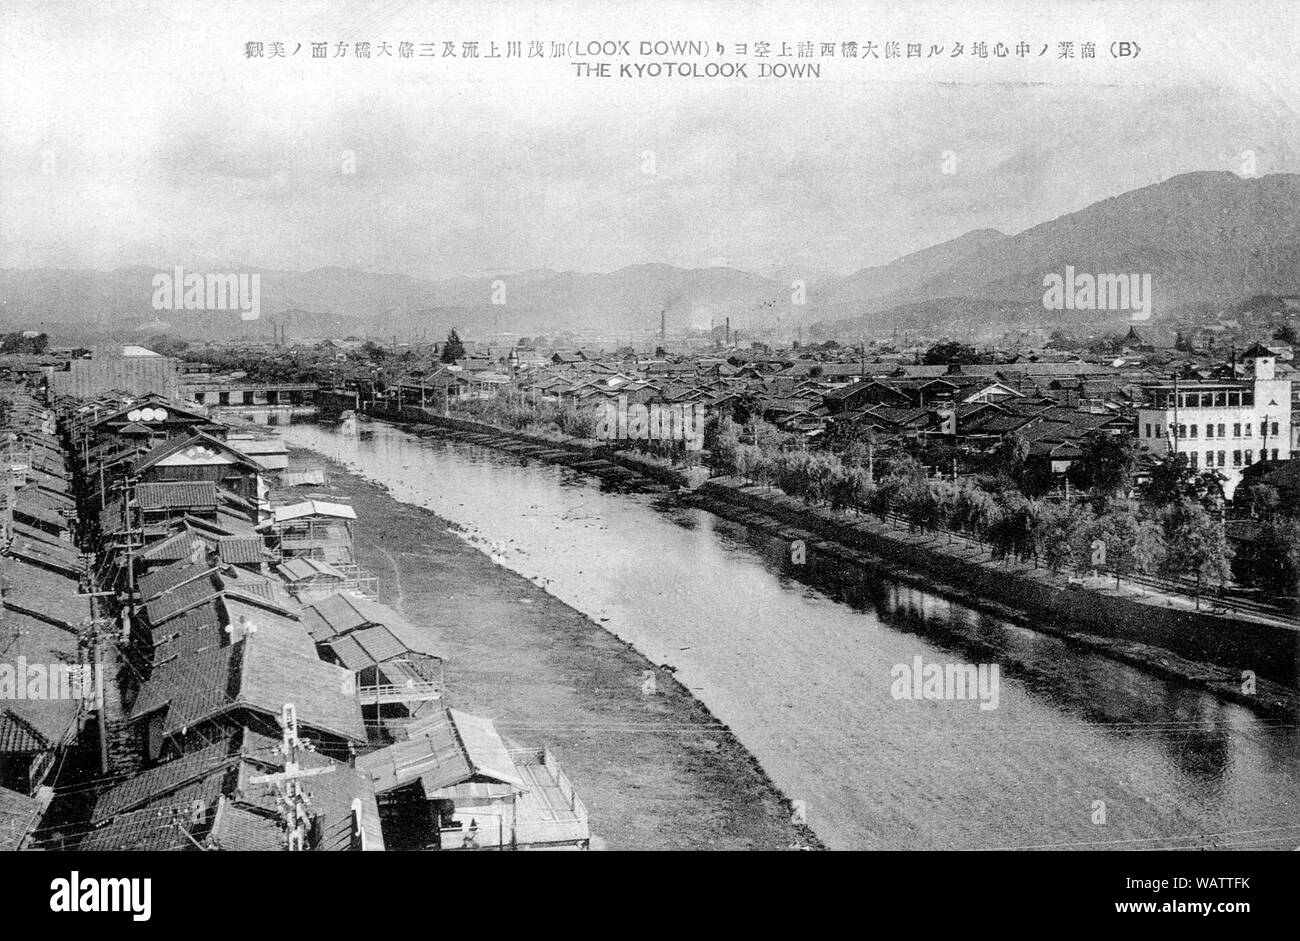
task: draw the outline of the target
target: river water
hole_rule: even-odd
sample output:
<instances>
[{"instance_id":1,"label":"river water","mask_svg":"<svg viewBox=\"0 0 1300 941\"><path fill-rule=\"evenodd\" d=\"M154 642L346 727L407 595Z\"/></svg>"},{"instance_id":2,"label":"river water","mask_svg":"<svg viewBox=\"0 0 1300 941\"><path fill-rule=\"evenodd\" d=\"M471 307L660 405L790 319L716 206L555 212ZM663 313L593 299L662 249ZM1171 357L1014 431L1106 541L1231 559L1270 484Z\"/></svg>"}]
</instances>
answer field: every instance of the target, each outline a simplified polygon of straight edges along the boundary
<instances>
[{"instance_id":1,"label":"river water","mask_svg":"<svg viewBox=\"0 0 1300 941\"><path fill-rule=\"evenodd\" d=\"M375 423L373 436L362 439L312 424L281 429L288 442L314 450L387 487L397 500L433 510L499 563L529 578L665 667L731 728L830 848L898 849L1093 848L1295 848L1300 845L1300 741L1295 720L1273 719L897 582L886 573L850 571L811 552L806 565L794 566L783 542L660 496L607 492L599 482L569 469ZM898 699L891 693L897 665L924 664L997 664L996 709L974 700Z\"/></svg>"}]
</instances>

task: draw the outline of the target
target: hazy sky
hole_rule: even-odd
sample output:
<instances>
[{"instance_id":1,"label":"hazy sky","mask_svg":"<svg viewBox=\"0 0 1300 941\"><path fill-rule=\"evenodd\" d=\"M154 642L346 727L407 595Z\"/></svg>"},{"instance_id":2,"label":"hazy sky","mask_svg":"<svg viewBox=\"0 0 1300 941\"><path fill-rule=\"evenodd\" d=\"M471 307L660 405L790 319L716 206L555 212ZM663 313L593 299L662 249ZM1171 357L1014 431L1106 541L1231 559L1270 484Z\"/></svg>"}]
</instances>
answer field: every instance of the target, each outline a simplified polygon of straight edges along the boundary
<instances>
[{"instance_id":1,"label":"hazy sky","mask_svg":"<svg viewBox=\"0 0 1300 941\"><path fill-rule=\"evenodd\" d=\"M1252 152L1257 174L1298 171L1300 3L1011 3L913 4L718 2L675 3L298 3L58 3L7 1L0 13L0 267L188 266L201 270L346 266L426 277L536 268L606 271L628 264L727 265L763 272L777 265L849 272L984 226L1015 232L1111 195L1191 170L1243 170L1243 152ZM720 61L749 62L749 80L576 78L568 57L550 57L550 42L601 39L711 42L835 42L837 58L775 60L821 64L820 80L759 79L757 58L725 54ZM490 43L546 41L546 58L466 61L441 58L443 41ZM1028 58L975 59L973 42L1033 45ZM940 57L885 60L887 41L944 46ZM877 42L880 60L840 60L840 42ZM244 59L247 41L284 42L286 59ZM1096 60L1056 58L1061 40L1097 43ZM401 41L437 43L438 57L397 58ZM372 59L336 58L336 43L371 42ZM1134 62L1109 57L1115 40L1135 40L1143 50ZM632 55L603 61L649 63L684 57ZM328 60L310 58L312 41L330 43ZM394 56L375 57L386 41Z\"/></svg>"}]
</instances>

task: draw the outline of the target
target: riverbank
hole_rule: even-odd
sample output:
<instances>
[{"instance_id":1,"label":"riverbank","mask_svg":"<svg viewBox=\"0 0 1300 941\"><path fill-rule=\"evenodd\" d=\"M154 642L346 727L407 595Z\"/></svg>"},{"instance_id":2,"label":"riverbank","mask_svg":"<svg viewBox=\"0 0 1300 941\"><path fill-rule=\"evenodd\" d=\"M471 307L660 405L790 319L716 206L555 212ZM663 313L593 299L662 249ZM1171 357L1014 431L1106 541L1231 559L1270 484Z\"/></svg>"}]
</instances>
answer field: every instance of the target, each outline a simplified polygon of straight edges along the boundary
<instances>
[{"instance_id":1,"label":"riverbank","mask_svg":"<svg viewBox=\"0 0 1300 941\"><path fill-rule=\"evenodd\" d=\"M709 479L684 498L692 505L755 528L793 533L789 526L816 526L802 535L806 539L833 538L838 546L822 545L844 563L894 573L921 588L934 589L967 604L1160 675L1194 685L1272 717L1300 714L1300 692L1295 688L1296 663L1300 661L1300 629L1282 624L1236 619L1197 609L1189 599L1135 586L1115 588L1105 576L1074 583L1031 565L994 561L985 549L960 536L924 536L866 517L852 518L794 500L774 490ZM418 434L434 433L567 466L631 489L660 490L653 482L627 468L642 455L586 447L572 439L540 437L467 419L436 415L409 407L386 417ZM687 476L675 470L658 481L688 488ZM1253 674L1253 691L1244 681L1244 670Z\"/></svg>"},{"instance_id":2,"label":"riverbank","mask_svg":"<svg viewBox=\"0 0 1300 941\"><path fill-rule=\"evenodd\" d=\"M911 584L1166 677L1197 686L1273 718L1290 718L1300 713L1300 695L1295 688L1265 677L1294 676L1296 636L1281 627L1245 624L1209 613L1160 607L1156 598L1146 604L1097 584L1085 590L1071 590L1068 581L1045 570L1014 562L996 563L967 540L945 534L923 535L875 518L851 517L808 505L778 492L722 478L711 480L686 498L689 504L791 541L804 540L808 552L819 552L839 562L877 571L882 569ZM1243 684L1243 669L1255 673L1253 692Z\"/></svg>"},{"instance_id":3,"label":"riverbank","mask_svg":"<svg viewBox=\"0 0 1300 941\"><path fill-rule=\"evenodd\" d=\"M402 506L430 508L495 562L531 581L660 665L725 724L781 791L800 807L824 844L837 849L981 849L1054 845L1177 847L1218 845L1225 833L1260 833L1293 824L1294 781L1300 779L1293 720L1267 720L1243 706L893 579L884 568L864 569L812 555L807 566L792 565L787 540L661 495L626 492L563 466L378 422L361 437L307 424L285 429L289 442L333 457L349 469L383 484ZM970 701L899 700L894 690L894 673L920 656L924 663L999 664L998 706L987 711ZM1092 816L1096 799L1106 801L1111 825L1099 831Z\"/></svg>"},{"instance_id":4,"label":"riverbank","mask_svg":"<svg viewBox=\"0 0 1300 941\"><path fill-rule=\"evenodd\" d=\"M527 579L496 564L455 533L447 521L428 510L397 502L381 484L367 481L317 452L292 448L290 470L326 467L327 486L309 491L353 506L359 517L356 545L360 563L379 577L380 598L427 632L431 649L446 659L446 681L452 705L493 718L505 736L530 745L546 745L555 753L589 810L593 832L610 849L778 849L822 846L810 829L791 822L793 809L752 756L668 670L658 669L629 645Z\"/></svg>"},{"instance_id":5,"label":"riverbank","mask_svg":"<svg viewBox=\"0 0 1300 941\"><path fill-rule=\"evenodd\" d=\"M605 444L577 439L559 434L543 435L501 427L463 416L440 415L428 409L407 406L400 409L372 409L368 415L413 430L419 427L434 428L452 438L573 467L616 484L651 493L662 488L692 487L708 478L705 468L684 469L675 467L663 459L629 450L619 450Z\"/></svg>"}]
</instances>

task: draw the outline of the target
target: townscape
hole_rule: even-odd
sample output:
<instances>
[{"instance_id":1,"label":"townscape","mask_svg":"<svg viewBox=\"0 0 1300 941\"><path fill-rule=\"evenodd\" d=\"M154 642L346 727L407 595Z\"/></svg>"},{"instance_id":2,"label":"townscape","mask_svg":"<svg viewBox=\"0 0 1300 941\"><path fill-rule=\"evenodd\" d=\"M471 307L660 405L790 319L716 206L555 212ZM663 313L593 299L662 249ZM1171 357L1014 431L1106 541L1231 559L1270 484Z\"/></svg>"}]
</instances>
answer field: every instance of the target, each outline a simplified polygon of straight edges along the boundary
<instances>
[{"instance_id":1,"label":"townscape","mask_svg":"<svg viewBox=\"0 0 1300 941\"><path fill-rule=\"evenodd\" d=\"M250 437L186 401L151 393L107 393L88 399L48 398L30 386L10 384L3 403L8 446L4 579L3 827L4 847L92 850L343 850L586 847L590 839L584 806L547 748L505 741L489 719L449 707L441 659L398 612L374 600L373 581L353 559L353 508L303 496L311 475L286 475L283 443ZM43 683L62 665L81 665L91 679L67 695L47 695Z\"/></svg>"},{"instance_id":2,"label":"townscape","mask_svg":"<svg viewBox=\"0 0 1300 941\"><path fill-rule=\"evenodd\" d=\"M1284 712L1295 705L1286 662L1294 637L1300 566L1293 349L1283 328L1227 355L1151 345L1136 327L1096 348L977 349L945 339L901 350L888 343L778 347L647 337L644 351L449 338L424 345L314 340L170 347L168 357L138 345L93 351L51 348L36 332L8 338L0 366L7 447L2 635L9 672L3 715L3 827L6 848L297 850L588 848L593 837L584 804L547 743L518 743L498 733L492 719L456 709L454 672L408 617L377 600L376 578L358 563L353 537L367 521L321 492L324 470L289 470L288 447L275 430L302 421L340 422L356 436L373 420L438 425L446 432L608 478L612 486L693 495L711 509L811 543L856 527L932 558L964 554L988 600L999 596L993 571L1052 595L1088 594L1107 620L1126 604L1192 618L1156 652L1165 670L1235 695L1239 668L1259 670L1259 687L1240 699ZM667 434L598 438L599 411L612 401L634 418L641 405L701 404L707 417L703 450ZM57 664L84 669L78 695L41 695ZM1109 631L1117 653L1153 667L1121 629ZM1246 651L1223 637L1250 628L1263 643Z\"/></svg>"},{"instance_id":3,"label":"townscape","mask_svg":"<svg viewBox=\"0 0 1300 941\"><path fill-rule=\"evenodd\" d=\"M231 892L220 852L242 852L239 875L275 869L275 888L230 902L253 925L262 907L306 930L377 900L401 922L503 906L557 923L614 896L681 922L687 896L726 897L709 852L768 854L730 871L741 899L754 881L777 885L792 911L807 897L912 921L935 905L998 924L1127 912L1242 913L1287 881L1261 876L1300 845L1300 193L1295 130L1300 22L1287 0L924 3L512 0L254 2L31 0L0 5L0 846L16 908L192 925L199 885ZM832 893L823 869L843 853L894 853L864 893ZM328 852L341 893L328 900L279 853ZM967 874L936 883L930 853L960 853ZM627 864L626 852L674 852L669 876L655 859Z\"/></svg>"}]
</instances>

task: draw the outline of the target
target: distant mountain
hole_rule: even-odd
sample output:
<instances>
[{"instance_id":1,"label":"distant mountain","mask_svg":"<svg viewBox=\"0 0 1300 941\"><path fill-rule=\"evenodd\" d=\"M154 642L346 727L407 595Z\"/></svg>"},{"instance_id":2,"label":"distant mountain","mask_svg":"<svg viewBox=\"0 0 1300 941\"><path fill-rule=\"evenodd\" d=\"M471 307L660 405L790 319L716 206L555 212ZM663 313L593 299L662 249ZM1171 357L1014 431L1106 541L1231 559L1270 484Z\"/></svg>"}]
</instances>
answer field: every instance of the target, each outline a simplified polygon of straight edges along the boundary
<instances>
[{"instance_id":1,"label":"distant mountain","mask_svg":"<svg viewBox=\"0 0 1300 941\"><path fill-rule=\"evenodd\" d=\"M471 333L571 329L659 330L661 313L671 333L722 322L729 316L737 329L775 320L770 311L789 293L766 278L729 268L685 269L650 263L598 274L538 270L487 277L425 281L407 276L325 268L300 273L252 268L243 273L259 275L261 320L240 321L237 314L205 311L153 310L153 278L172 269L140 266L106 272L54 269L0 270L0 324L28 325L51 321L82 322L102 328L145 328L160 322L171 325L186 337L234 336L270 332L270 323L288 322L291 335L339 335L337 331L376 336L423 334L436 337L454 325Z\"/></svg>"},{"instance_id":2,"label":"distant mountain","mask_svg":"<svg viewBox=\"0 0 1300 941\"><path fill-rule=\"evenodd\" d=\"M330 267L301 272L247 269L260 276L262 320L244 321L230 312L154 311L152 278L172 268L139 266L106 272L58 269L0 270L0 325L84 324L88 330L171 330L185 339L268 336L275 324L288 323L289 336L441 337L453 325L470 337L503 332L526 334L564 330L658 331L662 315L670 334L730 321L737 330L806 327L823 336L849 336L901 327L932 332L1007 324L1120 323L1129 317L1128 311L1044 311L1043 277L1073 267L1078 273L1151 274L1154 318L1160 319L1191 305L1228 305L1255 294L1300 294L1300 175L1289 174L1244 180L1224 171L1187 174L1105 200L1011 236L987 228L842 277L787 265L758 274L725 267L686 269L664 264L634 265L603 274L543 270L438 280ZM806 304L797 299L796 283L804 284Z\"/></svg>"},{"instance_id":3,"label":"distant mountain","mask_svg":"<svg viewBox=\"0 0 1300 941\"><path fill-rule=\"evenodd\" d=\"M941 246L952 260L922 277L882 294L859 291L856 297L840 298L829 294L821 309L824 320L846 322L823 325L828 335L909 320L909 327L943 327L943 320L915 316L922 302L949 299L941 308L960 310L950 299L981 299L1002 302L1043 324L1060 323L1063 318L1120 323L1130 317L1126 311L1044 311L1044 275L1064 274L1068 265L1081 274L1151 274L1153 289L1152 317L1159 318L1196 304L1228 305L1256 293L1293 294L1300 290L1300 175L1282 174L1247 180L1226 172L1197 172L1125 193L1009 237L986 236L972 251L959 250L975 233ZM872 290L883 279L866 280Z\"/></svg>"},{"instance_id":4,"label":"distant mountain","mask_svg":"<svg viewBox=\"0 0 1300 941\"><path fill-rule=\"evenodd\" d=\"M814 293L813 302L821 309L860 306L882 298L894 297L918 288L947 271L972 254L1006 239L1005 234L993 229L983 229L969 232L957 238L902 257L886 265L864 268L845 277L827 282L820 291Z\"/></svg>"}]
</instances>

